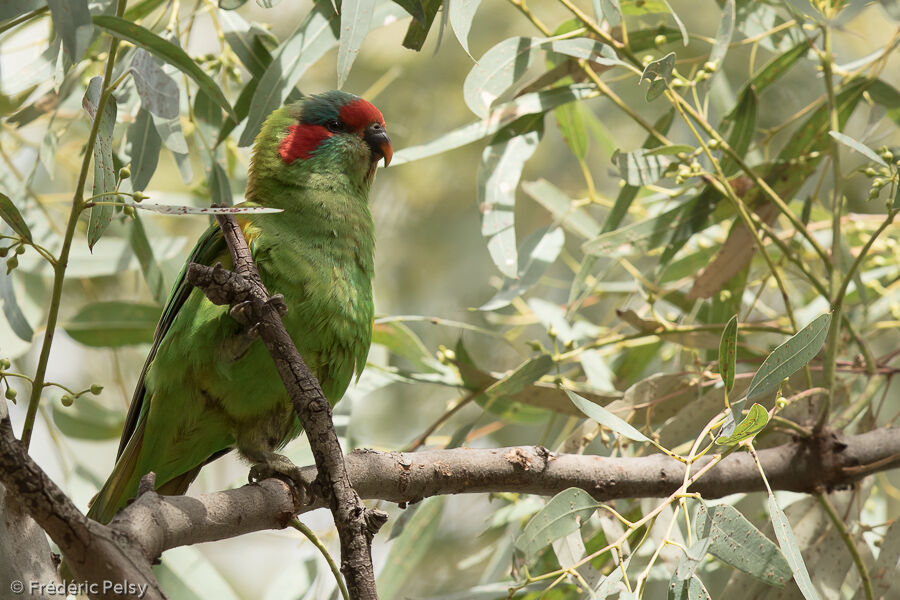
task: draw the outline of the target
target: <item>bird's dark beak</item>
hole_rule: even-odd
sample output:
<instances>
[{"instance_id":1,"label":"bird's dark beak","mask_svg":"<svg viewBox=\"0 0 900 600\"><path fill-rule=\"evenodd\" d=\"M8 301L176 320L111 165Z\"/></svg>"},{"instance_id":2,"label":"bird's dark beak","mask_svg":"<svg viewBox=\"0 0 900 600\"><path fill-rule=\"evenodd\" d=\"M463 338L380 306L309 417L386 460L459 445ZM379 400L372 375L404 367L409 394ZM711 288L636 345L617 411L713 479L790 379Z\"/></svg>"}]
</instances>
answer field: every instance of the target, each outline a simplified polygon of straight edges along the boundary
<instances>
[{"instance_id":1,"label":"bird's dark beak","mask_svg":"<svg viewBox=\"0 0 900 600\"><path fill-rule=\"evenodd\" d=\"M384 127L378 123L373 123L365 129L364 135L364 139L371 149L376 161L384 157L385 166L389 166L393 153L391 141Z\"/></svg>"}]
</instances>

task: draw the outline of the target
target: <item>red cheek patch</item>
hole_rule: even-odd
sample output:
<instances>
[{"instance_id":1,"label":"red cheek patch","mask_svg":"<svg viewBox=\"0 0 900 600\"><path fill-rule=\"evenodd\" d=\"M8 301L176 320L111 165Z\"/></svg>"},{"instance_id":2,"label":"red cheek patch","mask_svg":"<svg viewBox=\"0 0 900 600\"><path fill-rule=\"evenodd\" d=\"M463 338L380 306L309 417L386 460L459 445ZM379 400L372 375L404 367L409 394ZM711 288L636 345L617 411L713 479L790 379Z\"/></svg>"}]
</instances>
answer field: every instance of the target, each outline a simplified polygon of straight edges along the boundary
<instances>
[{"instance_id":1,"label":"red cheek patch","mask_svg":"<svg viewBox=\"0 0 900 600\"><path fill-rule=\"evenodd\" d=\"M288 127L289 133L280 144L279 151L282 160L288 165L298 158L302 159L306 159L310 158L311 154L321 143L324 140L332 135L324 126L303 124L301 125L293 125Z\"/></svg>"},{"instance_id":2,"label":"red cheek patch","mask_svg":"<svg viewBox=\"0 0 900 600\"><path fill-rule=\"evenodd\" d=\"M382 113L374 106L363 98L352 102L341 107L339 115L342 121L352 128L360 131L373 122L377 122L383 126L385 124Z\"/></svg>"}]
</instances>

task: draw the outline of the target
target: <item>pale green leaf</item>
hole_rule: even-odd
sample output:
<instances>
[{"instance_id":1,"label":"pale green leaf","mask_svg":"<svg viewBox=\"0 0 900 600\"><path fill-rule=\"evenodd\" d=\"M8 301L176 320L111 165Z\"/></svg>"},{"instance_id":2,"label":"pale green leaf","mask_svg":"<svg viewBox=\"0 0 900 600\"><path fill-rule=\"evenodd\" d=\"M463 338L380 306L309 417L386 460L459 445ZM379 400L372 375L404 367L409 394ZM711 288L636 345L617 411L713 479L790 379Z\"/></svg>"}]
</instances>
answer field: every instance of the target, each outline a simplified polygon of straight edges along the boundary
<instances>
[{"instance_id":1,"label":"pale green leaf","mask_svg":"<svg viewBox=\"0 0 900 600\"><path fill-rule=\"evenodd\" d=\"M628 423L615 415L606 409L566 389L566 392L572 402L586 415L598 423L631 440L642 442L651 442L647 437Z\"/></svg>"},{"instance_id":2,"label":"pale green leaf","mask_svg":"<svg viewBox=\"0 0 900 600\"><path fill-rule=\"evenodd\" d=\"M371 28L376 2L375 0L343 0L341 4L340 27L340 34L337 64L337 87L342 88L350 71L352 65L367 34Z\"/></svg>"},{"instance_id":3,"label":"pale green leaf","mask_svg":"<svg viewBox=\"0 0 900 600\"><path fill-rule=\"evenodd\" d=\"M818 600L819 596L814 588L789 521L778 505L771 490L768 495L768 507L775 534L781 549L789 565L795 580L805 600Z\"/></svg>"},{"instance_id":4,"label":"pale green leaf","mask_svg":"<svg viewBox=\"0 0 900 600\"><path fill-rule=\"evenodd\" d=\"M601 505L584 490L577 488L568 488L553 497L528 523L515 543L516 548L524 552L528 560L534 558L543 548L547 547L554 541L578 530L584 520L588 518Z\"/></svg>"},{"instance_id":5,"label":"pale green leaf","mask_svg":"<svg viewBox=\"0 0 900 600\"><path fill-rule=\"evenodd\" d=\"M735 315L729 320L724 329L721 338L718 357L719 372L722 378L725 389L729 392L733 389L735 372L736 358L737 330L737 316Z\"/></svg>"},{"instance_id":6,"label":"pale green leaf","mask_svg":"<svg viewBox=\"0 0 900 600\"><path fill-rule=\"evenodd\" d=\"M120 301L93 303L86 305L64 324L64 328L69 336L85 345L95 347L117 347L152 342L154 330L161 314L161 307L156 304L144 304Z\"/></svg>"}]
</instances>

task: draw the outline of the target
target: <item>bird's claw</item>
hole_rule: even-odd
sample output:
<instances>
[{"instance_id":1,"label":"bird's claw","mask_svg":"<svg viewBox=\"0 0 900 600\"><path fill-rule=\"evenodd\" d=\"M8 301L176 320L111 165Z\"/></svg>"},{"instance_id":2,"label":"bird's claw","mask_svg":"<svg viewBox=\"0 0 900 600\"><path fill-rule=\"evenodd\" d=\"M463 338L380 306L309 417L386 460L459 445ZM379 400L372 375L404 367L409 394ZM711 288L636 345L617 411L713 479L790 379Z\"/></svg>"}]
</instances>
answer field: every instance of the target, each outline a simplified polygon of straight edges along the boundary
<instances>
[{"instance_id":1,"label":"bird's claw","mask_svg":"<svg viewBox=\"0 0 900 600\"><path fill-rule=\"evenodd\" d=\"M231 307L229 312L230 316L240 323L245 326L249 324L249 315L250 301L246 300L235 304Z\"/></svg>"},{"instance_id":2,"label":"bird's claw","mask_svg":"<svg viewBox=\"0 0 900 600\"><path fill-rule=\"evenodd\" d=\"M268 304L277 310L277 311L281 316L285 315L288 310L288 308L283 295L281 294L275 294L270 297L267 301L267 305Z\"/></svg>"},{"instance_id":3,"label":"bird's claw","mask_svg":"<svg viewBox=\"0 0 900 600\"><path fill-rule=\"evenodd\" d=\"M285 456L275 453L266 456L264 461L256 463L252 465L248 476L248 483L257 483L265 479L280 475L289 479L293 482L298 489L302 490L308 496L310 495L309 488L309 484L303 477L302 469L293 463Z\"/></svg>"}]
</instances>

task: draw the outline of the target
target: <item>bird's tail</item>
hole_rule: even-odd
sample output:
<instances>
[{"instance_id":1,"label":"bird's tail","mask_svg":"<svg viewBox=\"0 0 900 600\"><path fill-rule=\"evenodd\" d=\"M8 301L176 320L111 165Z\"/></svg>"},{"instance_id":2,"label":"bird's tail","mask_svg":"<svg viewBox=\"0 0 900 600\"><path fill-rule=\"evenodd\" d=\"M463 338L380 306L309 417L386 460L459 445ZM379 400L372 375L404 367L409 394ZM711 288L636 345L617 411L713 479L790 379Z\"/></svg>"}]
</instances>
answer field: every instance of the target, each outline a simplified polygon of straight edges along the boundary
<instances>
[{"instance_id":1,"label":"bird's tail","mask_svg":"<svg viewBox=\"0 0 900 600\"><path fill-rule=\"evenodd\" d=\"M113 517L136 493L141 474L137 474L137 463L143 441L146 419L141 419L138 424L133 434L121 453L111 474L101 489L91 502L87 516L92 519L105 524L109 522Z\"/></svg>"}]
</instances>

